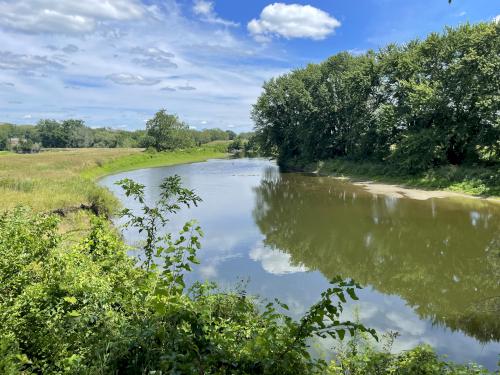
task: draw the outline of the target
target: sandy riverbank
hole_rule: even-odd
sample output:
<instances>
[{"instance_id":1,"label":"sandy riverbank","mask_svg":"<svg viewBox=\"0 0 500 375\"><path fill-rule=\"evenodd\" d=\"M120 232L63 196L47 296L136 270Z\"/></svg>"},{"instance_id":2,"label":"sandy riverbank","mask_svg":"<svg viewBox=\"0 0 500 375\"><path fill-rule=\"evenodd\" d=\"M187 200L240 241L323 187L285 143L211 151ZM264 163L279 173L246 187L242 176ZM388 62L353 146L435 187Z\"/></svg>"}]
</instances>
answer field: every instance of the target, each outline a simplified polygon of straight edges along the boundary
<instances>
[{"instance_id":1,"label":"sandy riverbank","mask_svg":"<svg viewBox=\"0 0 500 375\"><path fill-rule=\"evenodd\" d=\"M425 190L405 187L400 185L381 183L370 181L351 181L354 185L362 187L365 190L373 194L379 194L386 195L398 198L406 198L420 200L425 200L433 198L454 198L477 199L500 203L500 198L494 197L483 197L470 195L456 192L441 190ZM345 180L350 180L345 178L339 178Z\"/></svg>"}]
</instances>

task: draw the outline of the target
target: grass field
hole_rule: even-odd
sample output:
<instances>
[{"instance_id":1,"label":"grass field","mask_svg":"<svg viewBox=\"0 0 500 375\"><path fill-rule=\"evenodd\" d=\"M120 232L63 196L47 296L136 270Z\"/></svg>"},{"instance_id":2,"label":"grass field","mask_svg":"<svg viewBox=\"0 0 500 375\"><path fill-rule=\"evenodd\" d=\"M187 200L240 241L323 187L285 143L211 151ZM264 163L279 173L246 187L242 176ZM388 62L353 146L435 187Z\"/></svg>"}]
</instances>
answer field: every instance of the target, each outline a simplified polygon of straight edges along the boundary
<instances>
[{"instance_id":1,"label":"grass field","mask_svg":"<svg viewBox=\"0 0 500 375\"><path fill-rule=\"evenodd\" d=\"M21 154L5 153L0 155L0 207L2 211L20 205L29 205L36 211L46 212L58 209L63 209L85 205L96 205L103 212L112 211L117 205L116 200L109 191L99 186L95 182L97 178L105 175L132 169L162 166L202 161L211 158L222 157L226 155L221 147L207 146L199 148L182 151L155 153L149 153L139 149L72 149L48 151L37 154Z\"/></svg>"}]
</instances>

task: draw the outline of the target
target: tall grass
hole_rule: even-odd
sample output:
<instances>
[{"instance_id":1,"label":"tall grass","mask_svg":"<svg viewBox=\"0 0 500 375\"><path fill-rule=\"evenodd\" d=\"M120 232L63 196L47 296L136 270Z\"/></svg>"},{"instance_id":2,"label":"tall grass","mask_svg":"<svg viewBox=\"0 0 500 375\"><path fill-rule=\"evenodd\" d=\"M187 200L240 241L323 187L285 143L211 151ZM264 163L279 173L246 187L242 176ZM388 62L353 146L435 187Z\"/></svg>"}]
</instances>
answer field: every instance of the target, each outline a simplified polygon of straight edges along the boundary
<instances>
[{"instance_id":1,"label":"tall grass","mask_svg":"<svg viewBox=\"0 0 500 375\"><path fill-rule=\"evenodd\" d=\"M94 180L104 175L139 168L154 167L201 161L211 158L222 157L226 155L215 147L208 146L202 148L162 153L149 153L139 149L70 149L44 152L37 154L18 154L8 153L0 155L0 211L11 209L18 205L29 205L36 211L43 212L85 205L98 207L101 212L111 212L117 207L118 203L116 199L108 190L97 185Z\"/></svg>"}]
</instances>

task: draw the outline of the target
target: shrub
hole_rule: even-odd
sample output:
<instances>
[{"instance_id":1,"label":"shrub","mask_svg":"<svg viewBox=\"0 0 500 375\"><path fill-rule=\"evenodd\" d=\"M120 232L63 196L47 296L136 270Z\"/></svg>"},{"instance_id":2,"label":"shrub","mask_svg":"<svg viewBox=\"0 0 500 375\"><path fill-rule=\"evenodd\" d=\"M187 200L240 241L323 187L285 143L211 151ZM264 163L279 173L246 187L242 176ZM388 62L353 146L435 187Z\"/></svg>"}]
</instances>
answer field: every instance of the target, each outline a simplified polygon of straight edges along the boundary
<instances>
[{"instance_id":1,"label":"shrub","mask_svg":"<svg viewBox=\"0 0 500 375\"><path fill-rule=\"evenodd\" d=\"M129 218L129 224L146 234L143 251L147 258L140 267L126 253L126 247L104 218L93 218L90 233L75 246L69 247L57 232L58 220L55 216L36 214L26 208L18 208L0 216L0 370L5 373L91 374L184 373L259 373L278 374L313 373L326 369L326 363L309 357L307 339L312 336L343 338L345 334L360 331L376 334L360 324L340 321L339 317L347 297L356 298L355 291L360 286L352 281L335 280L331 286L300 320L296 321L278 311L287 311L287 306L277 301L259 309L254 299L243 292L221 293L212 284L196 284L186 291L183 276L195 262L201 231L195 223L187 222L179 235L159 235L158 231L181 206L198 203L199 199L192 191L181 187L179 178L175 176L163 181L161 198L154 207L146 206L143 186L128 179L120 182L126 193L142 204L141 217L126 209L123 213ZM157 267L160 260L164 267Z\"/></svg>"}]
</instances>

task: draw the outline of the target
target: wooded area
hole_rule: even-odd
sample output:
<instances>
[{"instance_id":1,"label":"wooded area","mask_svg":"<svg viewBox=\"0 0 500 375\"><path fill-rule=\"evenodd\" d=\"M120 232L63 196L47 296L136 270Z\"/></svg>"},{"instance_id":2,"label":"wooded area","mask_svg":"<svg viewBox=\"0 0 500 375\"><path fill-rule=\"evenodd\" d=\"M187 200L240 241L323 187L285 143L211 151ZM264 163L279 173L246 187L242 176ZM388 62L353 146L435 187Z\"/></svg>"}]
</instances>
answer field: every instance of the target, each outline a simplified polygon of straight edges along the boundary
<instances>
[{"instance_id":1,"label":"wooded area","mask_svg":"<svg viewBox=\"0 0 500 375\"><path fill-rule=\"evenodd\" d=\"M264 91L253 108L253 116L261 148L268 153L276 155L282 166L295 162L307 162L341 157L356 160L369 160L389 163L403 173L417 173L440 165L485 164L499 163L500 156L500 26L492 22L446 29L442 34L434 33L422 41L415 40L401 46L392 44L377 52L371 51L358 55L342 52L319 64L312 64L269 81L264 86Z\"/></svg>"}]
</instances>

